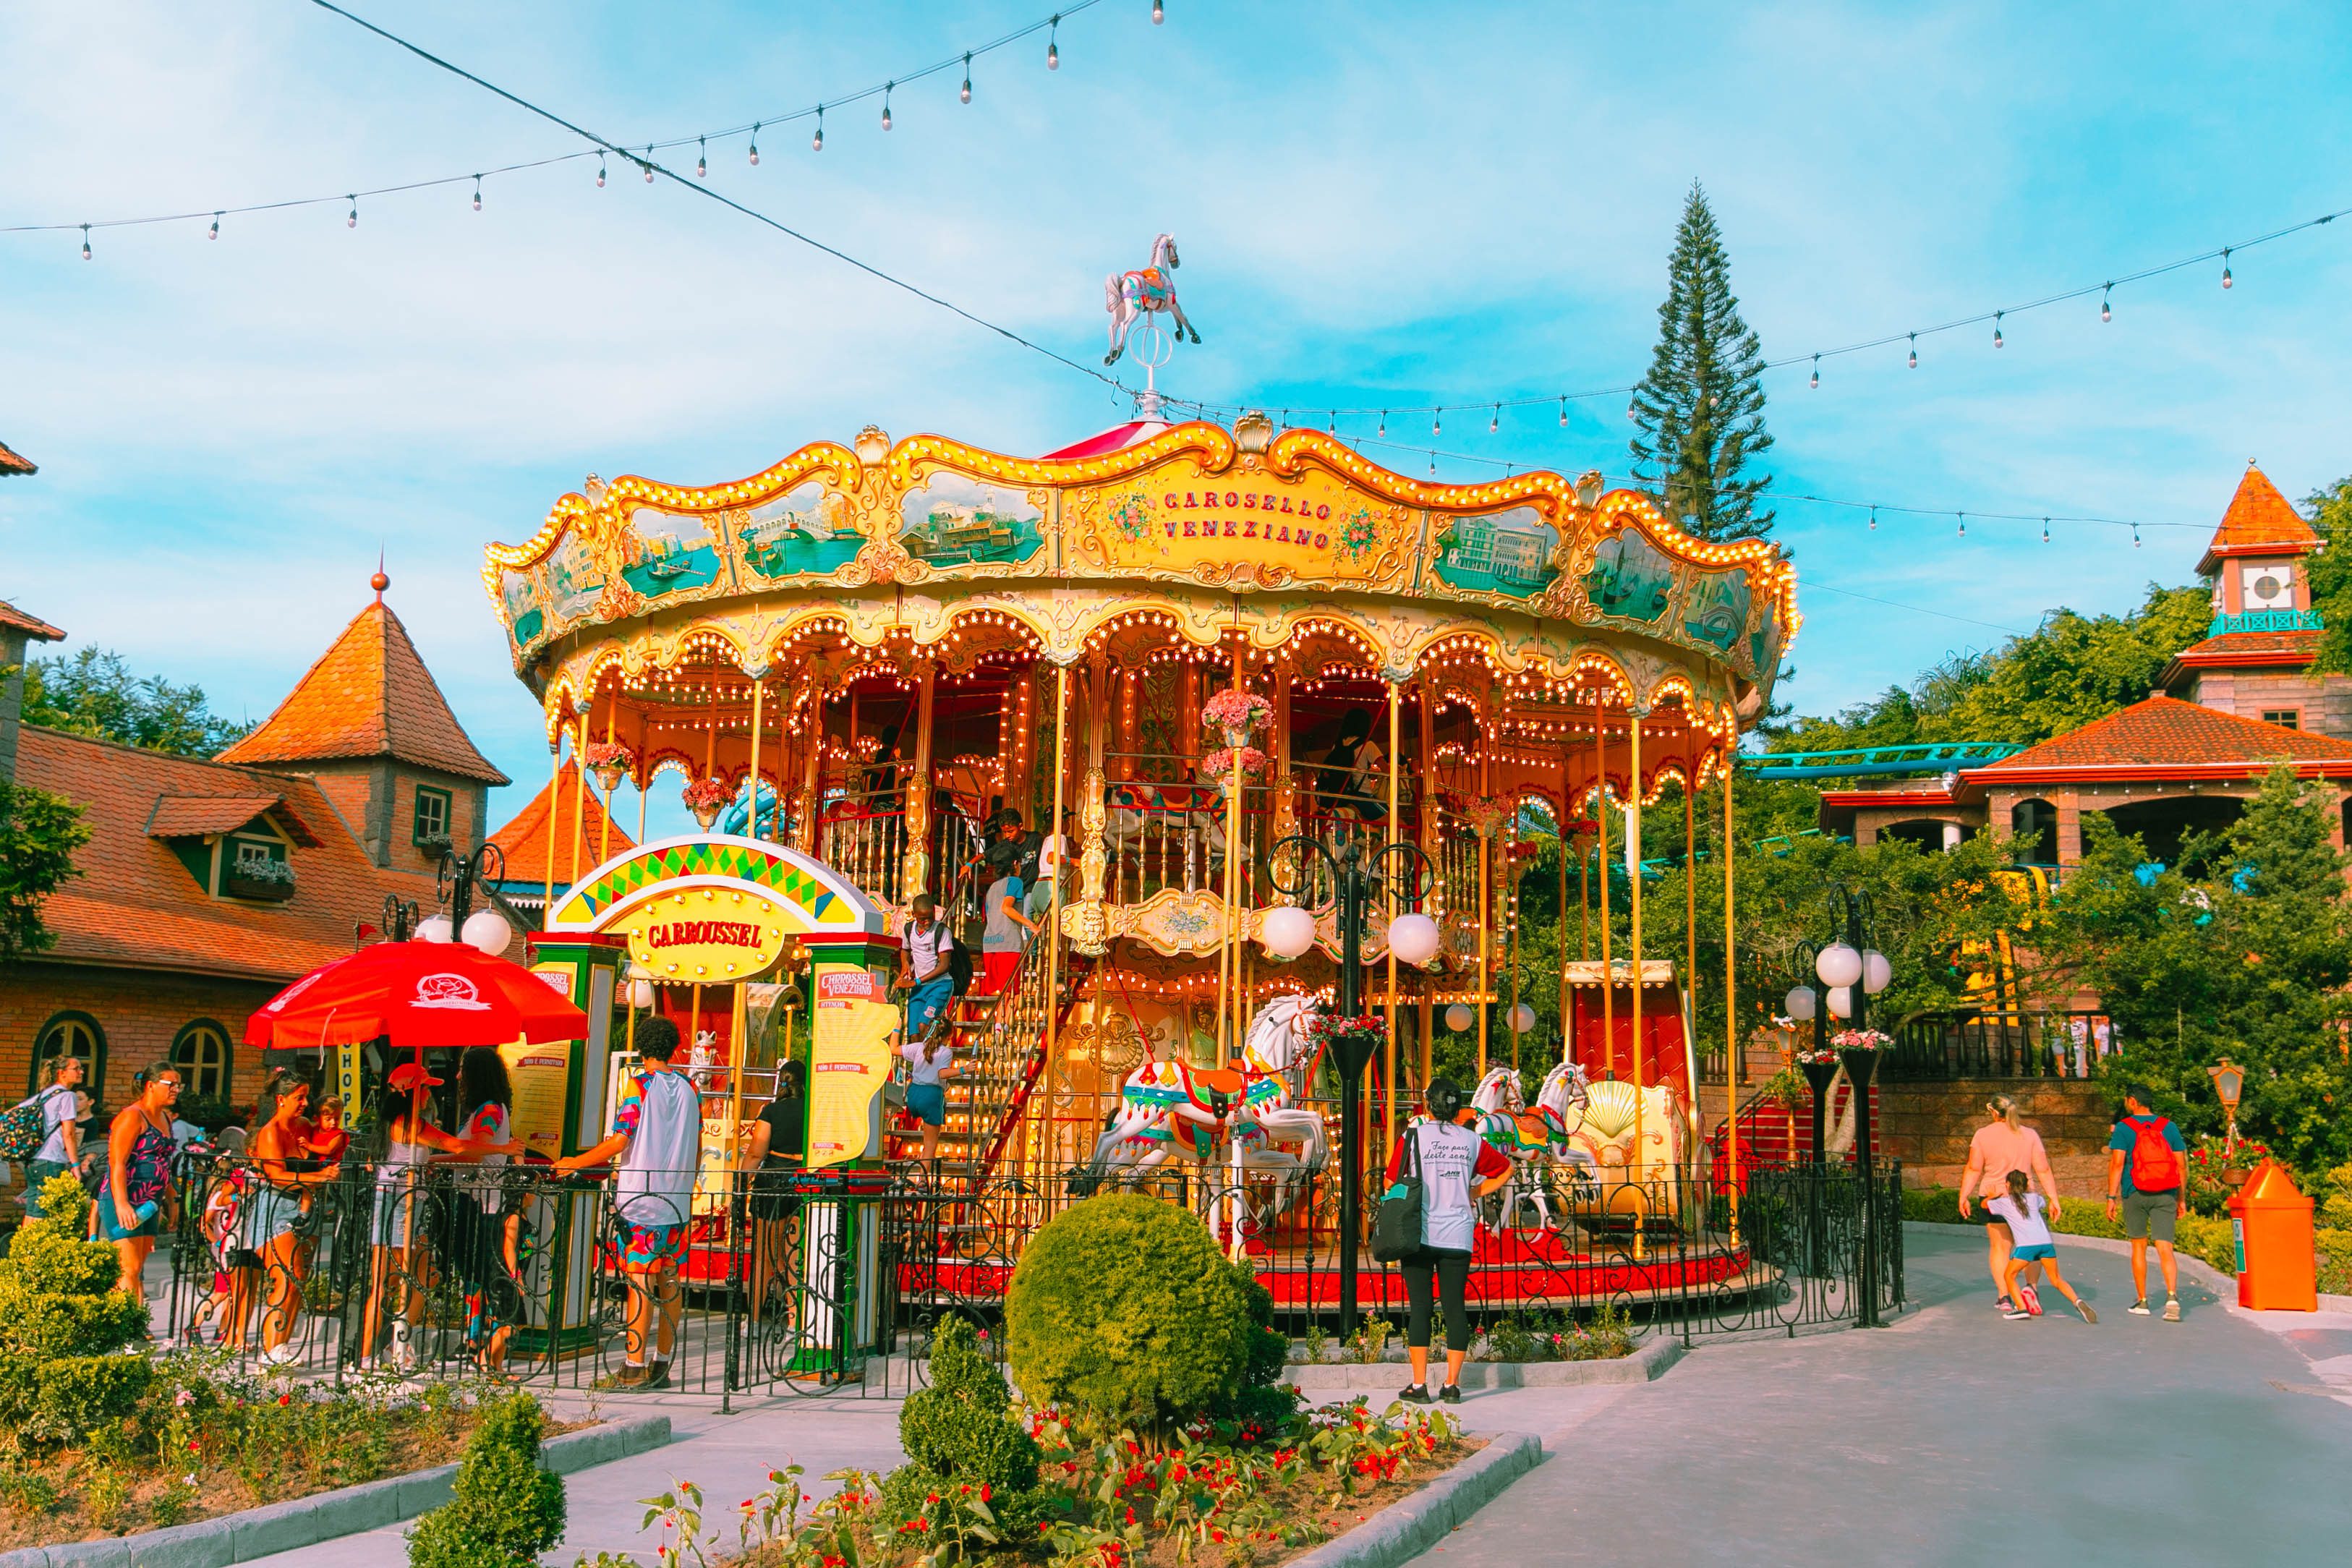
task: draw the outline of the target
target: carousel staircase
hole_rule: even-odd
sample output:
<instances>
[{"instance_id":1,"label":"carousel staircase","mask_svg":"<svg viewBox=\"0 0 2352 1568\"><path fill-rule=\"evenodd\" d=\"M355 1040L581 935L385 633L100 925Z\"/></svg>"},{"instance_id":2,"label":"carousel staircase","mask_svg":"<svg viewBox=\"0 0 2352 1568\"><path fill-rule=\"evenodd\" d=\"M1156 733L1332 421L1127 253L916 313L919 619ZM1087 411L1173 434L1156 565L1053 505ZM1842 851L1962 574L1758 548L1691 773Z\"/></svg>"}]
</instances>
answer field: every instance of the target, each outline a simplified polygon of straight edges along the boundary
<instances>
[{"instance_id":1,"label":"carousel staircase","mask_svg":"<svg viewBox=\"0 0 2352 1568\"><path fill-rule=\"evenodd\" d=\"M947 1121L940 1138L940 1177L979 1185L993 1173L1045 1063L1046 1020L1050 1012L1057 1026L1066 1023L1093 962L1065 948L1059 958L1055 997L1046 997L1045 945L1038 942L1026 952L1013 981L1001 993L987 996L971 990L950 1005L945 1024L958 1069L946 1084Z\"/></svg>"},{"instance_id":2,"label":"carousel staircase","mask_svg":"<svg viewBox=\"0 0 2352 1568\"><path fill-rule=\"evenodd\" d=\"M1811 1143L1811 1098L1791 1108L1759 1089L1740 1103L1737 1114L1740 1165L1794 1164L1809 1158ZM1710 1162L1718 1177L1728 1177L1730 1158L1729 1119L1718 1121L1707 1136ZM1825 1129L1833 1136L1851 1097L1851 1084L1842 1076L1834 1080L1825 1121ZM1872 1145L1874 1157L1885 1151L1877 1086L1872 1088ZM1850 1150L1843 1153L1832 1152L1832 1159L1852 1159Z\"/></svg>"}]
</instances>

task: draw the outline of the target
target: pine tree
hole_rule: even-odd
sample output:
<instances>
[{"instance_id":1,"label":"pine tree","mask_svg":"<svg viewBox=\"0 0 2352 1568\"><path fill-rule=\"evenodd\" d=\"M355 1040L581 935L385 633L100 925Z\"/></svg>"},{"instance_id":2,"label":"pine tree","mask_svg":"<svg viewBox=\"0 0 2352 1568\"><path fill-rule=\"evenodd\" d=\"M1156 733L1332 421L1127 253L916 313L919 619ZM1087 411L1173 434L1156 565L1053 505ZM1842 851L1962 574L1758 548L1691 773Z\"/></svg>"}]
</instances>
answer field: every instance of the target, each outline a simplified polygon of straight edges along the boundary
<instances>
[{"instance_id":1,"label":"pine tree","mask_svg":"<svg viewBox=\"0 0 2352 1568\"><path fill-rule=\"evenodd\" d=\"M1669 292L1659 308L1660 335L1650 370L1633 395L1632 457L1637 479L1660 490L1667 511L1690 533L1704 540L1726 541L1769 536L1775 517L1757 504L1772 476L1748 470L1773 444L1764 426L1761 342L1743 320L1730 285L1728 258L1702 188L1695 182L1686 201L1670 264Z\"/></svg>"}]
</instances>

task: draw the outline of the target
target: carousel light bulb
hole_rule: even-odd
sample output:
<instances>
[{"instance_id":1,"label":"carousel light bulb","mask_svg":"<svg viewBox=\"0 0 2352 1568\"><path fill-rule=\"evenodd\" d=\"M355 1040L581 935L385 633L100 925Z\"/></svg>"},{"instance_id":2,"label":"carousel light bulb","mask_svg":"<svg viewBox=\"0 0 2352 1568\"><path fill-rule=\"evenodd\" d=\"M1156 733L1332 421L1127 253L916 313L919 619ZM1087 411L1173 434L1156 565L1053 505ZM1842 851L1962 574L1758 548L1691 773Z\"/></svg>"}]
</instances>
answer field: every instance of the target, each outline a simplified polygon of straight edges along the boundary
<instances>
[{"instance_id":1,"label":"carousel light bulb","mask_svg":"<svg viewBox=\"0 0 2352 1568\"><path fill-rule=\"evenodd\" d=\"M472 197L472 209L478 214L482 209L481 177L478 174L475 178L475 186Z\"/></svg>"},{"instance_id":2,"label":"carousel light bulb","mask_svg":"<svg viewBox=\"0 0 2352 1568\"><path fill-rule=\"evenodd\" d=\"M1865 950L1863 954L1864 966L1862 981L1865 994L1874 995L1884 992L1891 983L1891 964L1884 954L1874 950Z\"/></svg>"},{"instance_id":3,"label":"carousel light bulb","mask_svg":"<svg viewBox=\"0 0 2352 1568\"><path fill-rule=\"evenodd\" d=\"M1864 961L1860 951L1840 941L1822 948L1817 955L1814 967L1816 974L1824 985L1833 988L1850 986L1863 977Z\"/></svg>"},{"instance_id":4,"label":"carousel light bulb","mask_svg":"<svg viewBox=\"0 0 2352 1568\"><path fill-rule=\"evenodd\" d=\"M1784 1015L1799 1023L1811 1022L1815 1016L1817 1003L1816 993L1809 987L1798 986L1789 991L1784 997Z\"/></svg>"},{"instance_id":5,"label":"carousel light bulb","mask_svg":"<svg viewBox=\"0 0 2352 1568\"><path fill-rule=\"evenodd\" d=\"M1262 923L1262 942L1268 953L1277 959L1293 960L1301 956L1312 947L1315 940L1315 920L1309 911L1294 906L1286 906L1268 910Z\"/></svg>"},{"instance_id":6,"label":"carousel light bulb","mask_svg":"<svg viewBox=\"0 0 2352 1568\"><path fill-rule=\"evenodd\" d=\"M1398 916L1389 926L1388 942L1391 952L1401 961L1418 967L1426 965L1437 953L1440 943L1440 933L1436 923L1429 915L1415 911Z\"/></svg>"},{"instance_id":7,"label":"carousel light bulb","mask_svg":"<svg viewBox=\"0 0 2352 1568\"><path fill-rule=\"evenodd\" d=\"M648 979L635 979L631 982L629 987L629 1004L639 1011L648 1011L655 1005L655 991L653 982Z\"/></svg>"}]
</instances>

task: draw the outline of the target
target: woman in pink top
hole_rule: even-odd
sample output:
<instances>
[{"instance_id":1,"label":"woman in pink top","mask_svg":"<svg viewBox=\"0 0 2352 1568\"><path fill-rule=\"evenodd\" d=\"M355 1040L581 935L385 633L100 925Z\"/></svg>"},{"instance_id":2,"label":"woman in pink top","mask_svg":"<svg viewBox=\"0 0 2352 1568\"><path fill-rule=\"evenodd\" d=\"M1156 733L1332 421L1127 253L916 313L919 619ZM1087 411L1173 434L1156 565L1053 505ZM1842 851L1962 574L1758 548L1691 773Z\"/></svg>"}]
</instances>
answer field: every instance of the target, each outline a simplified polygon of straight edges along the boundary
<instances>
[{"instance_id":1,"label":"woman in pink top","mask_svg":"<svg viewBox=\"0 0 2352 1568\"><path fill-rule=\"evenodd\" d=\"M2006 1274L2013 1245L2010 1226L1982 1206L1988 1199L2006 1194L2011 1171L2023 1172L2047 1198L2046 1217L2054 1221L2061 1212L2059 1196L2044 1147L2037 1132L2022 1125L2015 1101L2006 1095L1995 1095L1985 1106L1993 1120L1972 1134L1968 1163L1959 1186L1958 1204L1963 1221L1986 1225L1989 1237L1989 1268L1996 1286L1997 1304L2003 1311L2011 1309Z\"/></svg>"}]
</instances>

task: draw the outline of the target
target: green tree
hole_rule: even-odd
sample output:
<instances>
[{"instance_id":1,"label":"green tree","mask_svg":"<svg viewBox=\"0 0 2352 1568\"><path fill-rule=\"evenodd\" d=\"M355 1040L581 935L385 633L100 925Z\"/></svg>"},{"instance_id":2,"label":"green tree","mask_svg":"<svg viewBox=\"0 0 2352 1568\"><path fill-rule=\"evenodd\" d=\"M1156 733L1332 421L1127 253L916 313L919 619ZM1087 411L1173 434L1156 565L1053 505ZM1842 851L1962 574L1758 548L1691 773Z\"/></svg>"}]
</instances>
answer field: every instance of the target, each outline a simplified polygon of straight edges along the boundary
<instances>
[{"instance_id":1,"label":"green tree","mask_svg":"<svg viewBox=\"0 0 2352 1568\"><path fill-rule=\"evenodd\" d=\"M209 711L205 692L195 685L174 686L160 676L134 677L121 654L87 647L71 655L33 659L26 668L23 721L73 733L184 756L212 756L251 731L253 725L226 720Z\"/></svg>"},{"instance_id":2,"label":"green tree","mask_svg":"<svg viewBox=\"0 0 2352 1568\"><path fill-rule=\"evenodd\" d=\"M72 860L75 853L90 837L79 805L58 795L0 778L0 964L46 951L55 941L40 918L42 901L68 878L79 874Z\"/></svg>"},{"instance_id":3,"label":"green tree","mask_svg":"<svg viewBox=\"0 0 2352 1568\"><path fill-rule=\"evenodd\" d=\"M2327 629L2318 650L2317 671L2352 674L2352 551L2336 547L2352 542L2352 477L2347 477L2305 499L2306 516L2329 547L2305 559L2313 606L2322 612Z\"/></svg>"},{"instance_id":4,"label":"green tree","mask_svg":"<svg viewBox=\"0 0 2352 1568\"><path fill-rule=\"evenodd\" d=\"M1758 504L1772 476L1750 468L1773 445L1764 425L1761 342L1740 315L1719 230L1701 187L1695 181L1685 203L1670 263L1668 293L1659 308L1660 332L1652 365L1632 397L1632 412L1636 429L1630 447L1635 477L1661 491L1666 510L1695 536L1714 542L1769 536L1775 518Z\"/></svg>"}]
</instances>

